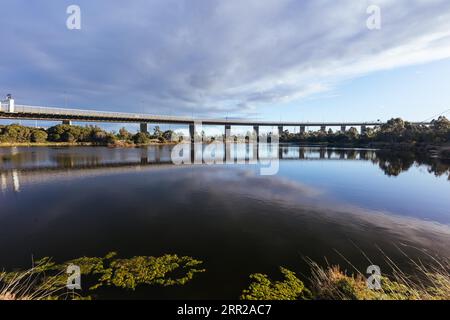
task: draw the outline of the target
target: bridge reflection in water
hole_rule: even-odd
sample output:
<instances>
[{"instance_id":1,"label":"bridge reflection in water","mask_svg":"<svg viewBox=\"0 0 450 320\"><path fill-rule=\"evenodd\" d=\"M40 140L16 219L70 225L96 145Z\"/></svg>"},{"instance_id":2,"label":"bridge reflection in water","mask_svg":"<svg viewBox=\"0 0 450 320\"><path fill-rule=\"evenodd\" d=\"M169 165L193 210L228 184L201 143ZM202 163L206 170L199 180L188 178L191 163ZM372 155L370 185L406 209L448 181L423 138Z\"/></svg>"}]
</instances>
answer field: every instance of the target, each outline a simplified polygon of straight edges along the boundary
<instances>
[{"instance_id":1,"label":"bridge reflection in water","mask_svg":"<svg viewBox=\"0 0 450 320\"><path fill-rule=\"evenodd\" d=\"M171 156L174 145L157 145L139 148L118 148L96 147L56 148L36 147L0 148L0 188L3 193L9 190L19 192L24 185L48 181L70 179L89 176L97 176L106 174L131 172L149 168L174 167ZM266 160L329 161L370 161L378 166L388 175L397 175L415 163L417 159L405 159L384 157L379 151L368 149L344 149L271 144L232 143L227 145L219 144L198 146L191 144L183 145L183 152L188 151L191 161L186 161L181 165L218 164L232 165L233 164L258 166ZM449 174L449 166L440 163L427 163L436 174Z\"/></svg>"}]
</instances>

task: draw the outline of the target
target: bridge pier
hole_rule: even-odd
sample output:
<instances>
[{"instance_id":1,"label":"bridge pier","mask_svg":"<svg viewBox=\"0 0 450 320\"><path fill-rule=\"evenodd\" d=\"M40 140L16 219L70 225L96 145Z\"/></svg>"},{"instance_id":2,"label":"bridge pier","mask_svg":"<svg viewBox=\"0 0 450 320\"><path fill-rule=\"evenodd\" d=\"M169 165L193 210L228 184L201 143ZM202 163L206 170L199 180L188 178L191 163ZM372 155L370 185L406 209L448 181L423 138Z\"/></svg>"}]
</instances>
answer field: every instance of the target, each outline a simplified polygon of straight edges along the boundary
<instances>
[{"instance_id":1,"label":"bridge pier","mask_svg":"<svg viewBox=\"0 0 450 320\"><path fill-rule=\"evenodd\" d=\"M230 141L229 140L231 136L231 125L227 124L226 126L225 124L224 131L224 142Z\"/></svg>"},{"instance_id":2,"label":"bridge pier","mask_svg":"<svg viewBox=\"0 0 450 320\"><path fill-rule=\"evenodd\" d=\"M62 123L64 125L72 125L72 121L70 120L63 120Z\"/></svg>"},{"instance_id":3,"label":"bridge pier","mask_svg":"<svg viewBox=\"0 0 450 320\"><path fill-rule=\"evenodd\" d=\"M306 129L305 131L306 127L304 126L300 126L300 133L305 133Z\"/></svg>"},{"instance_id":4,"label":"bridge pier","mask_svg":"<svg viewBox=\"0 0 450 320\"><path fill-rule=\"evenodd\" d=\"M255 142L258 143L259 143L259 126L255 125L257 126L253 126L253 130L255 135L256 135L256 138Z\"/></svg>"},{"instance_id":5,"label":"bridge pier","mask_svg":"<svg viewBox=\"0 0 450 320\"><path fill-rule=\"evenodd\" d=\"M345 125L341 125L341 130L340 130L343 134L346 130L346 126Z\"/></svg>"},{"instance_id":6,"label":"bridge pier","mask_svg":"<svg viewBox=\"0 0 450 320\"><path fill-rule=\"evenodd\" d=\"M280 138L283 132L283 126L278 126L278 135Z\"/></svg>"},{"instance_id":7,"label":"bridge pier","mask_svg":"<svg viewBox=\"0 0 450 320\"><path fill-rule=\"evenodd\" d=\"M143 133L148 133L148 123L140 123L140 132Z\"/></svg>"},{"instance_id":8,"label":"bridge pier","mask_svg":"<svg viewBox=\"0 0 450 320\"><path fill-rule=\"evenodd\" d=\"M367 128L364 124L363 126L362 124L360 132L361 130L361 132L359 133L364 134L367 132Z\"/></svg>"},{"instance_id":9,"label":"bridge pier","mask_svg":"<svg viewBox=\"0 0 450 320\"><path fill-rule=\"evenodd\" d=\"M195 134L196 130L195 125L194 123L190 123L189 126L189 133L191 141L192 142L196 141L195 140ZM192 151L193 153L193 150Z\"/></svg>"},{"instance_id":10,"label":"bridge pier","mask_svg":"<svg viewBox=\"0 0 450 320\"><path fill-rule=\"evenodd\" d=\"M320 128L321 133L322 132L326 132L326 126L322 125Z\"/></svg>"}]
</instances>

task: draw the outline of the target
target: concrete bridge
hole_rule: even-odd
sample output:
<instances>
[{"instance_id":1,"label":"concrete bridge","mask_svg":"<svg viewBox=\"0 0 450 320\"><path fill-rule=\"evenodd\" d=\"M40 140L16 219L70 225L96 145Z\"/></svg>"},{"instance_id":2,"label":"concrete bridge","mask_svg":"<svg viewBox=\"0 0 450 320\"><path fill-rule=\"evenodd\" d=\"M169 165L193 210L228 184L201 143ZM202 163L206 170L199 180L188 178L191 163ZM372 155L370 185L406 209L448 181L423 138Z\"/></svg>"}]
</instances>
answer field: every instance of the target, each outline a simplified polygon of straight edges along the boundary
<instances>
[{"instance_id":1,"label":"concrete bridge","mask_svg":"<svg viewBox=\"0 0 450 320\"><path fill-rule=\"evenodd\" d=\"M299 127L301 132L305 132L307 127L320 127L321 131L325 132L328 127L338 127L343 132L349 127L360 127L360 132L364 133L368 126L376 126L384 124L380 121L368 122L311 122L289 121L262 121L247 119L219 119L209 118L195 119L190 117L174 116L167 116L144 114L99 111L48 107L24 105L15 104L14 100L10 95L6 100L2 101L0 107L0 118L7 119L41 120L54 121L62 121L63 124L70 124L74 121L89 122L137 123L139 123L141 132L147 132L149 123L164 124L180 124L189 125L190 136L193 137L196 131L196 125L224 125L225 138L230 137L231 126L252 126L254 131L259 137L259 127L264 126L277 127L279 136L283 131L283 127L287 126L292 127ZM429 125L429 123L420 123L424 125Z\"/></svg>"}]
</instances>

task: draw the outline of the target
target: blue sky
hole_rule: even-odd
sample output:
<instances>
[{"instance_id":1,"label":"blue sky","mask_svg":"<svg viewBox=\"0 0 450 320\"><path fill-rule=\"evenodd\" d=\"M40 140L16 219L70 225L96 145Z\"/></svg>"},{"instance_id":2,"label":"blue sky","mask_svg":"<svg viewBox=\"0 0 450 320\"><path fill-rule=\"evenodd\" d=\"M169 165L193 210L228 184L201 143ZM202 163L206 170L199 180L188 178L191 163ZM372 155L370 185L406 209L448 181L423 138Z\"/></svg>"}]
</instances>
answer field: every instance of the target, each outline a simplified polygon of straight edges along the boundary
<instances>
[{"instance_id":1,"label":"blue sky","mask_svg":"<svg viewBox=\"0 0 450 320\"><path fill-rule=\"evenodd\" d=\"M0 94L12 93L19 104L42 105L159 114L298 120L303 121L385 120L395 116L414 121L421 121L450 108L450 0L344 0L340 1L256 0L183 0L89 1L85 0L32 2L23 0L1 0L0 36L3 42L0 52ZM66 29L67 7L72 4L80 5L81 13L81 30ZM374 4L381 8L381 30L370 30L366 27L367 7Z\"/></svg>"}]
</instances>

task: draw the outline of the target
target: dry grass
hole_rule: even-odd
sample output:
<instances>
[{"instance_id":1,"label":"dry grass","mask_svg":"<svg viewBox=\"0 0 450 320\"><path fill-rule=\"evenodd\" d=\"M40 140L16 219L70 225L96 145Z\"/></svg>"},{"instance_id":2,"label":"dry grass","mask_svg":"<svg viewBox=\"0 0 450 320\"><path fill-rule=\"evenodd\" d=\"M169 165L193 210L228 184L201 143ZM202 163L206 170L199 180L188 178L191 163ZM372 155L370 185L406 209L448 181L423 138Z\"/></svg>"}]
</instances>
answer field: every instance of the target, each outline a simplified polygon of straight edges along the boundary
<instances>
[{"instance_id":1,"label":"dry grass","mask_svg":"<svg viewBox=\"0 0 450 320\"><path fill-rule=\"evenodd\" d=\"M43 300L54 299L60 296L61 293L66 287L55 286L55 278L53 277L46 278L41 270L40 265L36 265L36 266L24 272L10 273L0 272L0 300ZM58 287L57 288L50 290L46 288Z\"/></svg>"},{"instance_id":2,"label":"dry grass","mask_svg":"<svg viewBox=\"0 0 450 320\"><path fill-rule=\"evenodd\" d=\"M450 260L447 258L438 258L423 251L421 251L428 259L429 262L425 265L420 259L415 260L408 257L403 251L399 249L405 257L414 268L413 275L407 274L399 268L397 264L383 253L386 262L391 269L390 277L382 276L381 281L381 289L377 290L369 289L366 282L366 275L355 268L356 273L350 274L343 270L338 266L332 266L322 267L312 260L306 259L311 268L311 290L315 299L338 300L450 300Z\"/></svg>"}]
</instances>

